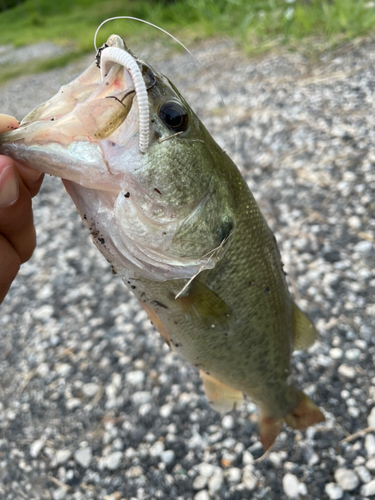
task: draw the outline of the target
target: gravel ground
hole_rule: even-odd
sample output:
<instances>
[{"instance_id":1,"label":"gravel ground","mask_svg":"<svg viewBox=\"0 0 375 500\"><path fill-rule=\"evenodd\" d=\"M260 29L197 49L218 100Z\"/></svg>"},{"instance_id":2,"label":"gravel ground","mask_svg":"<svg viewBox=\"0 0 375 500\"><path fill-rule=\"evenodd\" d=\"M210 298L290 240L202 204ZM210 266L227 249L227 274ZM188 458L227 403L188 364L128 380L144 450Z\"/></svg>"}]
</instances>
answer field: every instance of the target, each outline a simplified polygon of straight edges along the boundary
<instances>
[{"instance_id":1,"label":"gravel ground","mask_svg":"<svg viewBox=\"0 0 375 500\"><path fill-rule=\"evenodd\" d=\"M39 245L30 262L24 265L0 310L0 499L200 500L219 499L322 499L356 500L375 497L375 300L374 242L375 238L375 43L362 40L325 55L313 64L300 55L281 52L248 61L228 42L209 42L195 50L223 91L236 136L236 147L217 97L212 95L205 73L189 68L183 73L191 104L207 103L207 124L235 155L277 237L292 290L299 304L313 317L322 338L307 352L295 352L293 363L297 382L324 410L328 421L303 433L284 429L268 458L256 463L262 452L257 433L255 405L249 403L237 411L222 416L209 408L196 371L169 352L134 299L92 244L73 205L57 179L47 178L34 204ZM86 60L67 68L16 80L0 89L1 111L20 117L49 96L86 66ZM166 66L171 70L186 63L185 54L170 57Z\"/></svg>"}]
</instances>

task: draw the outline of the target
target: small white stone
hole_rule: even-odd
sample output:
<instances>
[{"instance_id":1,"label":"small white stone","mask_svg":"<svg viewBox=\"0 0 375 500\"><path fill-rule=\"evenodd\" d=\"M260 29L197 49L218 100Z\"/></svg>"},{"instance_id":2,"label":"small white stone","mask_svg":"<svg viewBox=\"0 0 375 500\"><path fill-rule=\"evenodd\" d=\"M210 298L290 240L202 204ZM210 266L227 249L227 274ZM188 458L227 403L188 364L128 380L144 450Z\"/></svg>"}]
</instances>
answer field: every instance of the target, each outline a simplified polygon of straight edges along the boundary
<instances>
[{"instance_id":1,"label":"small white stone","mask_svg":"<svg viewBox=\"0 0 375 500\"><path fill-rule=\"evenodd\" d=\"M366 468L371 471L375 471L375 456L374 458L370 458L366 463Z\"/></svg>"},{"instance_id":2,"label":"small white stone","mask_svg":"<svg viewBox=\"0 0 375 500\"><path fill-rule=\"evenodd\" d=\"M131 398L134 405L139 406L142 404L148 403L152 401L152 397L150 393L146 391L138 391L134 393Z\"/></svg>"},{"instance_id":3,"label":"small white stone","mask_svg":"<svg viewBox=\"0 0 375 500\"><path fill-rule=\"evenodd\" d=\"M209 480L208 486L210 494L215 494L219 492L221 490L223 483L223 475L221 469L219 473L218 469L214 474Z\"/></svg>"},{"instance_id":4,"label":"small white stone","mask_svg":"<svg viewBox=\"0 0 375 500\"><path fill-rule=\"evenodd\" d=\"M374 429L375 431L375 406L372 408L367 420L368 422L368 426Z\"/></svg>"},{"instance_id":5,"label":"small white stone","mask_svg":"<svg viewBox=\"0 0 375 500\"><path fill-rule=\"evenodd\" d=\"M71 411L75 409L81 405L81 400L78 398L69 398L66 402L66 408Z\"/></svg>"},{"instance_id":6,"label":"small white stone","mask_svg":"<svg viewBox=\"0 0 375 500\"><path fill-rule=\"evenodd\" d=\"M161 405L159 412L160 416L167 419L169 418L172 412L173 408L171 404L166 404L162 406Z\"/></svg>"},{"instance_id":7,"label":"small white stone","mask_svg":"<svg viewBox=\"0 0 375 500\"><path fill-rule=\"evenodd\" d=\"M364 253L369 253L371 252L373 248L373 244L369 241L361 241L354 246L354 250L357 252Z\"/></svg>"},{"instance_id":8,"label":"small white stone","mask_svg":"<svg viewBox=\"0 0 375 500\"><path fill-rule=\"evenodd\" d=\"M253 491L256 487L258 483L258 479L255 475L253 471L253 467L252 465L248 465L244 467L243 472L243 476L242 481L245 486L249 491Z\"/></svg>"},{"instance_id":9,"label":"small white stone","mask_svg":"<svg viewBox=\"0 0 375 500\"><path fill-rule=\"evenodd\" d=\"M200 475L205 477L209 478L214 474L215 470L215 466L211 464L205 463L200 463L198 466L198 470Z\"/></svg>"},{"instance_id":10,"label":"small white stone","mask_svg":"<svg viewBox=\"0 0 375 500\"><path fill-rule=\"evenodd\" d=\"M207 485L208 481L208 478L200 475L198 475L194 480L193 485L193 489L196 490L200 490L204 489Z\"/></svg>"},{"instance_id":11,"label":"small white stone","mask_svg":"<svg viewBox=\"0 0 375 500\"><path fill-rule=\"evenodd\" d=\"M233 429L235 423L234 419L232 415L225 415L222 420L222 426L225 430L229 430Z\"/></svg>"},{"instance_id":12,"label":"small white stone","mask_svg":"<svg viewBox=\"0 0 375 500\"><path fill-rule=\"evenodd\" d=\"M194 500L210 500L210 497L207 491L205 490L201 490L194 496Z\"/></svg>"},{"instance_id":13,"label":"small white stone","mask_svg":"<svg viewBox=\"0 0 375 500\"><path fill-rule=\"evenodd\" d=\"M338 369L338 373L344 377L350 379L354 379L356 376L356 371L354 367L345 364L341 364Z\"/></svg>"},{"instance_id":14,"label":"small white stone","mask_svg":"<svg viewBox=\"0 0 375 500\"><path fill-rule=\"evenodd\" d=\"M354 229L360 229L362 225L361 220L359 217L354 215L354 216L349 217L347 221L349 226Z\"/></svg>"},{"instance_id":15,"label":"small white stone","mask_svg":"<svg viewBox=\"0 0 375 500\"><path fill-rule=\"evenodd\" d=\"M39 454L43 448L45 444L45 440L43 439L38 439L31 444L30 449L30 455L34 458L36 458Z\"/></svg>"},{"instance_id":16,"label":"small white stone","mask_svg":"<svg viewBox=\"0 0 375 500\"><path fill-rule=\"evenodd\" d=\"M54 365L54 369L58 375L64 378L68 377L70 373L72 370L72 366L66 363L57 363Z\"/></svg>"},{"instance_id":17,"label":"small white stone","mask_svg":"<svg viewBox=\"0 0 375 500\"><path fill-rule=\"evenodd\" d=\"M94 397L97 393L99 389L99 385L95 383L87 383L82 386L82 391L85 397L91 398Z\"/></svg>"},{"instance_id":18,"label":"small white stone","mask_svg":"<svg viewBox=\"0 0 375 500\"><path fill-rule=\"evenodd\" d=\"M165 448L165 446L163 442L161 441L156 441L150 448L149 453L151 457L159 457L164 452Z\"/></svg>"},{"instance_id":19,"label":"small white stone","mask_svg":"<svg viewBox=\"0 0 375 500\"><path fill-rule=\"evenodd\" d=\"M369 457L375 456L375 436L372 434L367 434L365 438L365 446L367 453Z\"/></svg>"},{"instance_id":20,"label":"small white stone","mask_svg":"<svg viewBox=\"0 0 375 500\"><path fill-rule=\"evenodd\" d=\"M225 475L229 483L237 483L241 481L241 477L242 475L241 469L240 469L236 467L231 467L225 471Z\"/></svg>"},{"instance_id":21,"label":"small white stone","mask_svg":"<svg viewBox=\"0 0 375 500\"><path fill-rule=\"evenodd\" d=\"M120 466L123 454L121 451L116 451L106 456L103 461L103 466L109 470L115 470L119 468Z\"/></svg>"},{"instance_id":22,"label":"small white stone","mask_svg":"<svg viewBox=\"0 0 375 500\"><path fill-rule=\"evenodd\" d=\"M130 383L132 385L138 385L143 384L143 383L145 379L145 375L143 371L139 370L134 370L136 371L131 371L126 374L126 382Z\"/></svg>"},{"instance_id":23,"label":"small white stone","mask_svg":"<svg viewBox=\"0 0 375 500\"><path fill-rule=\"evenodd\" d=\"M288 498L294 499L298 499L299 495L298 486L299 488L299 482L298 478L294 475L290 473L286 473L283 478L282 483L284 492Z\"/></svg>"},{"instance_id":24,"label":"small white stone","mask_svg":"<svg viewBox=\"0 0 375 500\"><path fill-rule=\"evenodd\" d=\"M84 468L90 467L89 466L92 460L92 451L90 447L85 447L77 450L74 454L74 458L77 463Z\"/></svg>"},{"instance_id":25,"label":"small white stone","mask_svg":"<svg viewBox=\"0 0 375 500\"><path fill-rule=\"evenodd\" d=\"M336 470L334 476L336 481L343 491L351 491L355 489L359 484L359 479L355 472L349 469L341 468Z\"/></svg>"},{"instance_id":26,"label":"small white stone","mask_svg":"<svg viewBox=\"0 0 375 500\"><path fill-rule=\"evenodd\" d=\"M349 348L345 353L345 357L349 360L353 361L358 359L359 358L361 354L361 350L357 348Z\"/></svg>"},{"instance_id":27,"label":"small white stone","mask_svg":"<svg viewBox=\"0 0 375 500\"><path fill-rule=\"evenodd\" d=\"M175 458L175 452L172 450L166 450L161 453L161 460L168 465L172 464L174 462Z\"/></svg>"},{"instance_id":28,"label":"small white stone","mask_svg":"<svg viewBox=\"0 0 375 500\"><path fill-rule=\"evenodd\" d=\"M309 494L308 493L307 487L305 483L299 483L298 488L299 494L305 497Z\"/></svg>"},{"instance_id":29,"label":"small white stone","mask_svg":"<svg viewBox=\"0 0 375 500\"><path fill-rule=\"evenodd\" d=\"M343 492L341 488L335 483L330 482L332 483L327 483L325 486L325 492L329 498L331 500L338 500L342 498L343 494Z\"/></svg>"},{"instance_id":30,"label":"small white stone","mask_svg":"<svg viewBox=\"0 0 375 500\"><path fill-rule=\"evenodd\" d=\"M150 413L153 407L154 406L150 403L147 403L140 405L138 410L138 414L143 417L144 416Z\"/></svg>"},{"instance_id":31,"label":"small white stone","mask_svg":"<svg viewBox=\"0 0 375 500\"><path fill-rule=\"evenodd\" d=\"M55 455L55 459L58 466L59 465L66 463L70 458L72 456L72 452L68 449L64 449L62 450L58 450Z\"/></svg>"},{"instance_id":32,"label":"small white stone","mask_svg":"<svg viewBox=\"0 0 375 500\"><path fill-rule=\"evenodd\" d=\"M371 477L372 477L369 471L364 465L360 465L355 468L355 470L358 476L362 483L367 483L371 481Z\"/></svg>"},{"instance_id":33,"label":"small white stone","mask_svg":"<svg viewBox=\"0 0 375 500\"><path fill-rule=\"evenodd\" d=\"M338 347L333 347L335 348L330 349L329 354L332 359L338 359L342 358L343 354L343 350Z\"/></svg>"},{"instance_id":34,"label":"small white stone","mask_svg":"<svg viewBox=\"0 0 375 500\"><path fill-rule=\"evenodd\" d=\"M49 367L47 363L41 363L37 368L36 372L39 377L44 378L49 372Z\"/></svg>"},{"instance_id":35,"label":"small white stone","mask_svg":"<svg viewBox=\"0 0 375 500\"><path fill-rule=\"evenodd\" d=\"M271 463L277 468L281 466L282 460L280 456L277 452L271 452L268 457Z\"/></svg>"},{"instance_id":36,"label":"small white stone","mask_svg":"<svg viewBox=\"0 0 375 500\"><path fill-rule=\"evenodd\" d=\"M375 495L375 479L373 479L373 480L362 486L361 491L360 491L362 496L367 497L369 497Z\"/></svg>"},{"instance_id":37,"label":"small white stone","mask_svg":"<svg viewBox=\"0 0 375 500\"><path fill-rule=\"evenodd\" d=\"M248 451L246 449L243 453L242 458L242 462L243 460L244 465L249 465L254 463L254 458L252 454Z\"/></svg>"},{"instance_id":38,"label":"small white stone","mask_svg":"<svg viewBox=\"0 0 375 500\"><path fill-rule=\"evenodd\" d=\"M61 486L56 490L54 491L52 496L53 500L63 500L66 498L69 488L68 486Z\"/></svg>"}]
</instances>

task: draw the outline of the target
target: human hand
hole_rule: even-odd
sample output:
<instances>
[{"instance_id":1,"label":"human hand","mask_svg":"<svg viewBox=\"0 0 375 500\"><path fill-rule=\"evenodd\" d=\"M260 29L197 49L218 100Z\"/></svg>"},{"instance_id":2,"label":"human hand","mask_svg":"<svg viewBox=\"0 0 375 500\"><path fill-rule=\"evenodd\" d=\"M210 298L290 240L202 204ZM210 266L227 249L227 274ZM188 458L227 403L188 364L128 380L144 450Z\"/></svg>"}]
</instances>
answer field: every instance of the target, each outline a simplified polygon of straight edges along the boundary
<instances>
[{"instance_id":1,"label":"human hand","mask_svg":"<svg viewBox=\"0 0 375 500\"><path fill-rule=\"evenodd\" d=\"M0 275L0 303L2 302L19 270L21 264L29 260L36 246L36 235L34 226L31 200L39 191L43 178L43 174L5 156L0 156ZM18 128L19 124L15 118L0 114L0 134L14 128Z\"/></svg>"}]
</instances>

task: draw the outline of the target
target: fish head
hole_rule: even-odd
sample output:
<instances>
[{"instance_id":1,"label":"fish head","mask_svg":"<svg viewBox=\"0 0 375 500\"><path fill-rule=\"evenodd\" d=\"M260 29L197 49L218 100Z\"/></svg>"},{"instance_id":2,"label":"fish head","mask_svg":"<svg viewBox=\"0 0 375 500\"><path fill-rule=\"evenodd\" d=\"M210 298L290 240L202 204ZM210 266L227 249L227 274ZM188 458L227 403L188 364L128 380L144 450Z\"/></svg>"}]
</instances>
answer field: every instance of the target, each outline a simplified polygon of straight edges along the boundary
<instances>
[{"instance_id":1,"label":"fish head","mask_svg":"<svg viewBox=\"0 0 375 500\"><path fill-rule=\"evenodd\" d=\"M213 268L229 244L229 237L235 229L234 209L235 199L226 181L228 157L214 141L185 100L169 80L146 63L134 57L119 36L112 35L97 55L97 60L79 77L61 88L55 96L35 109L24 118L18 129L0 136L0 152L31 167L62 179L95 243L106 258L124 278L133 273L158 281L182 278L191 278L204 269ZM142 133L141 99L133 72L119 63L114 63L104 75L100 68L104 51L112 46L135 61L147 92L147 147L142 151L139 140Z\"/></svg>"}]
</instances>

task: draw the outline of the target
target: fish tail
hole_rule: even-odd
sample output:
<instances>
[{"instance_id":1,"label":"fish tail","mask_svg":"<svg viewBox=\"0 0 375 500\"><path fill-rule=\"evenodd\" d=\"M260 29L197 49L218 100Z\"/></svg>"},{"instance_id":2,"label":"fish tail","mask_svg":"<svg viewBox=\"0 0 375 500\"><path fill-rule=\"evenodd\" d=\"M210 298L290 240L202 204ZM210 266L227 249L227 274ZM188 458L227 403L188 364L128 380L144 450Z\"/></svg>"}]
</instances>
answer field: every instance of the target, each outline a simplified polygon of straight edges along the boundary
<instances>
[{"instance_id":1,"label":"fish tail","mask_svg":"<svg viewBox=\"0 0 375 500\"><path fill-rule=\"evenodd\" d=\"M304 430L310 426L325 421L325 418L323 414L307 395L302 392L300 392L299 404L287 415L283 418L278 419L266 416L262 411L261 413L259 425L260 439L264 449L267 450L272 447L282 427L284 422L293 429Z\"/></svg>"},{"instance_id":2,"label":"fish tail","mask_svg":"<svg viewBox=\"0 0 375 500\"><path fill-rule=\"evenodd\" d=\"M260 440L265 451L272 447L277 437L283 426L284 420L283 418L279 419L272 418L267 416L262 412L261 412L259 424L259 434Z\"/></svg>"},{"instance_id":3,"label":"fish tail","mask_svg":"<svg viewBox=\"0 0 375 500\"><path fill-rule=\"evenodd\" d=\"M292 412L287 415L284 419L287 425L294 429L303 430L307 429L309 426L325 421L325 418L323 414L319 409L312 401L309 397L302 392L300 392L300 400L298 405L294 408Z\"/></svg>"}]
</instances>

